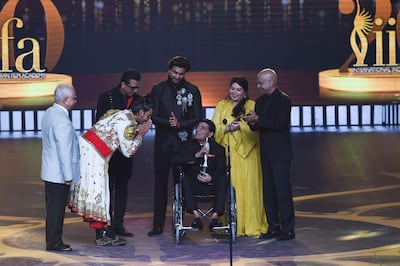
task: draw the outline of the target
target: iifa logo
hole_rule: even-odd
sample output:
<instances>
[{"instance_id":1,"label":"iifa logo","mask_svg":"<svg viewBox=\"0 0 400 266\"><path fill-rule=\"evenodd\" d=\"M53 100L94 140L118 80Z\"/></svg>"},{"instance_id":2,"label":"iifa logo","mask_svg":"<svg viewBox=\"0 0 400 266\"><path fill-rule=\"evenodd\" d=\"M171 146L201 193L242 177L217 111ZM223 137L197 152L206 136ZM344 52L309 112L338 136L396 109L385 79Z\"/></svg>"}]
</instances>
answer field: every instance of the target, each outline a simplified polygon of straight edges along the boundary
<instances>
[{"instance_id":1,"label":"iifa logo","mask_svg":"<svg viewBox=\"0 0 400 266\"><path fill-rule=\"evenodd\" d=\"M36 39L28 36L17 40L13 32L24 28L24 23L22 19L15 17L15 11L18 4L19 0L10 0L4 6L0 14L0 21L1 31L0 40L1 61L0 78L43 78L46 71L51 71L57 63L61 55L64 44L64 26L60 15L55 5L49 0L42 0L40 1L44 10L44 16L46 23L46 32L45 55L41 54L40 42Z\"/></svg>"},{"instance_id":2,"label":"iifa logo","mask_svg":"<svg viewBox=\"0 0 400 266\"><path fill-rule=\"evenodd\" d=\"M355 16L353 22L354 26L350 36L350 45L353 52L341 67L340 72L344 73L349 71L348 66L355 61L351 70L353 73L388 72L400 72L400 68L397 62L397 48L400 44L399 39L399 27L398 23L400 16L400 11L395 18L391 17L392 9L392 5L390 0L375 0L375 15L373 18L371 13L360 5L360 0L339 0L339 11L343 14L350 14L355 12ZM366 58L370 47L375 42L375 55L371 57L376 61L366 63Z\"/></svg>"}]
</instances>

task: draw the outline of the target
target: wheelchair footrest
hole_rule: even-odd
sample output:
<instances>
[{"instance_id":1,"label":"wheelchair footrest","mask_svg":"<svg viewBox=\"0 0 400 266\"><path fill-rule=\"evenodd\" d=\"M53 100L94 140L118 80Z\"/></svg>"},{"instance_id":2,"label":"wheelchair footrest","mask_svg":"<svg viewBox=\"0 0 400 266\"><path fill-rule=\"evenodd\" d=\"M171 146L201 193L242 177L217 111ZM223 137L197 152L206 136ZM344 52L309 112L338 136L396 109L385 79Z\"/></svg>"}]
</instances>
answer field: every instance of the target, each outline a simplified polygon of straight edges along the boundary
<instances>
[{"instance_id":1,"label":"wheelchair footrest","mask_svg":"<svg viewBox=\"0 0 400 266\"><path fill-rule=\"evenodd\" d=\"M220 231L229 229L229 226L215 226L217 227L212 227L212 230L215 231Z\"/></svg>"},{"instance_id":2,"label":"wheelchair footrest","mask_svg":"<svg viewBox=\"0 0 400 266\"><path fill-rule=\"evenodd\" d=\"M199 229L198 228L194 228L190 226L183 226L179 229L181 230L188 231L199 231Z\"/></svg>"}]
</instances>

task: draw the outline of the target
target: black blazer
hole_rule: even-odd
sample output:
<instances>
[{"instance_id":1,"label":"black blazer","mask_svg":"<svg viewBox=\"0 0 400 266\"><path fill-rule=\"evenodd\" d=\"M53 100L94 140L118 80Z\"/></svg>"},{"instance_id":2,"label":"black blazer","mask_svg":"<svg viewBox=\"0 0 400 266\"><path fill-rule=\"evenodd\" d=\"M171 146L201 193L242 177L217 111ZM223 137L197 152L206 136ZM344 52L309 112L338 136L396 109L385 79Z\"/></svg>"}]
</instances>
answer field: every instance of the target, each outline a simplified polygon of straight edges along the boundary
<instances>
[{"instance_id":1,"label":"black blazer","mask_svg":"<svg viewBox=\"0 0 400 266\"><path fill-rule=\"evenodd\" d=\"M196 158L195 155L201 148L201 146L197 140L192 139L186 142L173 154L172 159L172 164L175 166L182 166L186 176L196 179L199 173L204 162L204 157ZM207 161L208 165L207 172L213 178L212 183L215 178L225 178L226 168L226 163L225 148L219 144L212 140L209 140L210 150Z\"/></svg>"},{"instance_id":2,"label":"black blazer","mask_svg":"<svg viewBox=\"0 0 400 266\"><path fill-rule=\"evenodd\" d=\"M193 129L198 122L203 118L202 102L200 93L198 87L184 80L179 86L174 86L171 81L166 80L154 86L151 92L151 98L153 106L152 120L154 125L156 126L155 145L156 149L163 151L171 151L177 150L186 136L186 140L191 139ZM193 101L184 108L182 104L180 106L177 101L177 91L183 88L185 88L185 92L184 96L191 94ZM181 125L179 128L171 128L169 125L169 118L172 111Z\"/></svg>"},{"instance_id":3,"label":"black blazer","mask_svg":"<svg viewBox=\"0 0 400 266\"><path fill-rule=\"evenodd\" d=\"M263 95L256 100L255 107L255 111L259 118L255 126L250 126L252 130L258 130L260 135L260 144L261 154L265 159L274 161L279 160L292 160L293 158L290 134L290 123L291 101L288 95L281 91L277 87L271 95Z\"/></svg>"}]
</instances>

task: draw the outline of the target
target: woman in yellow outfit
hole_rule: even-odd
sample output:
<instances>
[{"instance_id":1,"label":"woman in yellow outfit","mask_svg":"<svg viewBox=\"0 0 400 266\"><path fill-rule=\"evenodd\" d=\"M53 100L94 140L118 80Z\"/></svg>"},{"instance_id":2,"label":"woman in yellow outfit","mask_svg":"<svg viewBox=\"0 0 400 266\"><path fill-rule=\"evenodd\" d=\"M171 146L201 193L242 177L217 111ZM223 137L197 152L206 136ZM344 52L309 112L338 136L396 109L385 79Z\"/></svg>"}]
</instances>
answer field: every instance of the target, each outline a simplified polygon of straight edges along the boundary
<instances>
[{"instance_id":1,"label":"woman in yellow outfit","mask_svg":"<svg viewBox=\"0 0 400 266\"><path fill-rule=\"evenodd\" d=\"M216 126L215 139L217 142L226 148L229 141L230 147L231 181L236 191L237 215L237 236L256 236L267 231L267 225L265 212L263 204L262 183L262 176L260 160L260 153L258 139L258 133L250 130L249 126L240 117L254 109L255 102L248 98L248 81L243 77L233 77L230 83L229 95L224 99L219 102L216 106L212 119Z\"/></svg>"}]
</instances>

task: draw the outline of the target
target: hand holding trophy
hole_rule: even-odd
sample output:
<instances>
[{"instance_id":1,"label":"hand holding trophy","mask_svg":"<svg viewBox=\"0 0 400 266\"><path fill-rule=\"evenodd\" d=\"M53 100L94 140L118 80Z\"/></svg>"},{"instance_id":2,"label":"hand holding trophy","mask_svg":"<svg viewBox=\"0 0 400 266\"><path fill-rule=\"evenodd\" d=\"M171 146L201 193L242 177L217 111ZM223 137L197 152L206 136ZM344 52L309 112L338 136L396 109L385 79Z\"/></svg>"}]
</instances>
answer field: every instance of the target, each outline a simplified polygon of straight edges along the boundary
<instances>
[{"instance_id":1,"label":"hand holding trophy","mask_svg":"<svg viewBox=\"0 0 400 266\"><path fill-rule=\"evenodd\" d=\"M212 178L211 177L207 172L208 164L208 156L210 149L208 138L206 138L206 140L201 150L204 160L203 164L201 166L200 172L197 177L197 179L201 182L207 183L211 182Z\"/></svg>"}]
</instances>

